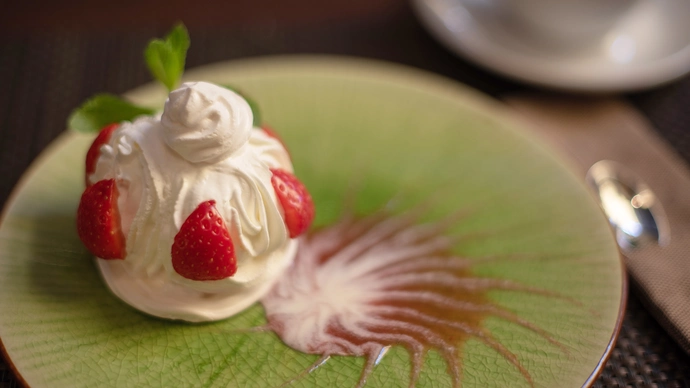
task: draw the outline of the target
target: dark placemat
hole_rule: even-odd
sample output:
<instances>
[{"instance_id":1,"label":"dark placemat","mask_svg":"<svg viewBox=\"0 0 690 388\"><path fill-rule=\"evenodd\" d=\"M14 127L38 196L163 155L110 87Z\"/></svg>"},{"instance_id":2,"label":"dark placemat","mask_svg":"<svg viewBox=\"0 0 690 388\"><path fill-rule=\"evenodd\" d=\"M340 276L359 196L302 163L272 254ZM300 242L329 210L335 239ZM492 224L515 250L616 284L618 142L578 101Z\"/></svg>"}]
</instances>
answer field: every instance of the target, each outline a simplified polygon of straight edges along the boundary
<instances>
[{"instance_id":1,"label":"dark placemat","mask_svg":"<svg viewBox=\"0 0 690 388\"><path fill-rule=\"evenodd\" d=\"M690 387L690 369L689 358L680 348L662 329L644 308L636 296L632 294L629 298L622 329L615 348L600 377L593 386L596 388L605 387Z\"/></svg>"},{"instance_id":2,"label":"dark placemat","mask_svg":"<svg viewBox=\"0 0 690 388\"><path fill-rule=\"evenodd\" d=\"M163 35L164 29L138 29L130 32L65 32L45 34L6 34L0 37L0 174L0 205L5 203L11 190L30 163L48 144L64 130L65 120L71 109L89 96L100 91L121 93L150 80L142 61L142 50L150 37ZM192 43L188 58L188 67L237 58L276 54L319 53L358 56L402 63L448 76L493 96L525 89L519 84L500 78L450 54L428 36L406 6L389 12L342 23L314 24L308 26L211 29L191 27ZM668 336L633 295L629 299L621 336L595 387L624 387L633 386L690 387L690 358ZM628 97L652 122L667 141L690 163L690 111L686 108L690 102L690 78L668 86ZM5 363L0 363L0 388L19 386Z\"/></svg>"}]
</instances>

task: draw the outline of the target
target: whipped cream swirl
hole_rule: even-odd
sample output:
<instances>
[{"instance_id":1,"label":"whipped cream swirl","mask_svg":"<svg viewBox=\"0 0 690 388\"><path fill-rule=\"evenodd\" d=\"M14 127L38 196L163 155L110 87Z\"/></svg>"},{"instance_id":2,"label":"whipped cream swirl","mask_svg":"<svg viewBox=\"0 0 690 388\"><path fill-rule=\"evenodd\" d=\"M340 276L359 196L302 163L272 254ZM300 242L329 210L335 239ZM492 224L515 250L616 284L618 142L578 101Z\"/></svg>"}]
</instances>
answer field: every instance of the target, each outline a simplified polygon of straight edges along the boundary
<instances>
[{"instance_id":1,"label":"whipped cream swirl","mask_svg":"<svg viewBox=\"0 0 690 388\"><path fill-rule=\"evenodd\" d=\"M228 90L206 82L186 83L180 88L170 93L161 119L161 123L165 129L163 133L163 137L168 146L184 158L193 163L204 162L213 163L227 158L241 147L248 141L252 127L253 116L250 106L242 97Z\"/></svg>"},{"instance_id":2,"label":"whipped cream swirl","mask_svg":"<svg viewBox=\"0 0 690 388\"><path fill-rule=\"evenodd\" d=\"M98 264L107 283L113 292L132 306L150 314L167 318L200 321L225 318L251 305L265 293L294 258L297 242L289 239L277 198L271 184L271 169L277 168L292 172L289 156L280 142L266 134L262 129L252 128L252 110L244 99L230 90L205 82L184 83L170 94L161 117L146 117L121 125L102 148L95 172L89 178L91 182L115 178L120 195L118 204L127 252L125 260L98 260ZM238 267L236 274L229 278L212 281L196 281L184 278L173 270L170 253L175 236L186 219L201 202L216 200L216 208L224 220L234 244Z\"/></svg>"}]
</instances>

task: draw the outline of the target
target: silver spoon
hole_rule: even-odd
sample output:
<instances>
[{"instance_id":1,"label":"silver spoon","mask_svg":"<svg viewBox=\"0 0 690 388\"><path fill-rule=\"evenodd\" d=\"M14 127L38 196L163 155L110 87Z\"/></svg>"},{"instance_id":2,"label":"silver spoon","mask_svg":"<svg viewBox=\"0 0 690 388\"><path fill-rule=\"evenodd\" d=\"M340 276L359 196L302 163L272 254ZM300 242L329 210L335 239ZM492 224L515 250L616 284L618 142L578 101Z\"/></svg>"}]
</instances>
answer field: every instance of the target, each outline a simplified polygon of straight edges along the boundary
<instances>
[{"instance_id":1,"label":"silver spoon","mask_svg":"<svg viewBox=\"0 0 690 388\"><path fill-rule=\"evenodd\" d=\"M648 242L666 246L670 236L668 223L663 208L653 192L637 175L620 163L606 160L602 160L592 165L586 175L587 182L593 189L598 197L600 204L615 232L618 245L624 250L632 250Z\"/></svg>"}]
</instances>

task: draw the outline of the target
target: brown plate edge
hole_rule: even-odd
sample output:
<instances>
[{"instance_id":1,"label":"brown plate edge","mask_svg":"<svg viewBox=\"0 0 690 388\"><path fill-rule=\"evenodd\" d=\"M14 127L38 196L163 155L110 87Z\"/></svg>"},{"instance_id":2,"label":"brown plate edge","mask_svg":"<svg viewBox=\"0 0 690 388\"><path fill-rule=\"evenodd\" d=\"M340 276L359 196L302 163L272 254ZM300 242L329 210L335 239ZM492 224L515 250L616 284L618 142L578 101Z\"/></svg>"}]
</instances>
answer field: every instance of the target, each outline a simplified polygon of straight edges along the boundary
<instances>
[{"instance_id":1,"label":"brown plate edge","mask_svg":"<svg viewBox=\"0 0 690 388\"><path fill-rule=\"evenodd\" d=\"M29 385L20 373L14 364L11 360L5 348L0 337L0 351L5 362L8 365L9 369L20 386L27 388L29 388Z\"/></svg>"},{"instance_id":2,"label":"brown plate edge","mask_svg":"<svg viewBox=\"0 0 690 388\"><path fill-rule=\"evenodd\" d=\"M622 282L621 287L621 297L620 306L614 330L607 346L600 360L592 373L582 386L584 388L590 388L600 376L615 347L621 331L627 306L629 287L629 281L627 271L625 267L623 255L619 252L619 258L621 269Z\"/></svg>"}]
</instances>

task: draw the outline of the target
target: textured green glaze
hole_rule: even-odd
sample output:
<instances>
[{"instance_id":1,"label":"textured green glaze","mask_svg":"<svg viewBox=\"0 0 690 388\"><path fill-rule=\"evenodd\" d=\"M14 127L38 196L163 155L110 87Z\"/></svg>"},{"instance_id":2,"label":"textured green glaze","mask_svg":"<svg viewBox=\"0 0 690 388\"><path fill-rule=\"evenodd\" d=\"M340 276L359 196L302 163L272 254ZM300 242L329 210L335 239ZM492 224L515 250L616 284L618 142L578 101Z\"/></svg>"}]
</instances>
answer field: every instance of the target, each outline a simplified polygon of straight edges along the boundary
<instances>
[{"instance_id":1,"label":"textured green glaze","mask_svg":"<svg viewBox=\"0 0 690 388\"><path fill-rule=\"evenodd\" d=\"M581 303L523 292L491 291L491 299L546 331L569 350L565 352L535 333L502 319L488 318L484 326L516 355L532 376L535 386L580 387L596 368L615 329L620 307L623 276L618 254L604 217L578 180L544 148L524 135L501 106L450 81L406 69L359 60L293 59L251 61L218 65L187 73L187 78L234 84L260 102L264 118L283 137L293 157L296 170L313 195L317 209L316 225L328 225L339 218L348 193L356 193L356 210L364 215L392 200L400 210L428 201L428 220L462 209L468 213L452 232L477 235L458 244L455 253L472 257L499 256L473 268L476 275L503 278L552 291ZM0 234L0 337L16 368L32 387L178 386L259 387L277 386L301 373L318 358L288 349L274 334L231 332L265 323L260 304L227 321L193 325L160 320L138 313L109 294L75 232L74 215L83 184L83 158L92 138L66 133L36 162L6 207ZM530 386L517 369L493 350L472 339L462 348L463 386ZM363 358L335 357L313 373L290 386L298 387L355 385L365 362ZM409 378L408 352L394 347L375 369L367 386L380 387L407 386ZM451 381L442 358L432 351L426 359L417 385L421 387L448 386ZM163 88L145 87L128 95L138 103L161 106Z\"/></svg>"}]
</instances>

